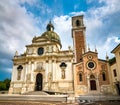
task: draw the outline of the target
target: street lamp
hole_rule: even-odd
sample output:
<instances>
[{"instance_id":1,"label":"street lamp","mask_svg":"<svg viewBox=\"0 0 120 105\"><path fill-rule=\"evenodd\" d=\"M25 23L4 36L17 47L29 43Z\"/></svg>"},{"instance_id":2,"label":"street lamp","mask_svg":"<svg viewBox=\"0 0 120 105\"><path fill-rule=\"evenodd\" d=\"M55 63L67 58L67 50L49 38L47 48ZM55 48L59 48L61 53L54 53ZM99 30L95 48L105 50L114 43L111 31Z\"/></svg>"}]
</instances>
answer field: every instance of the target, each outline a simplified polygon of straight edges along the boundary
<instances>
[{"instance_id":1,"label":"street lamp","mask_svg":"<svg viewBox=\"0 0 120 105\"><path fill-rule=\"evenodd\" d=\"M67 66L67 63L66 65L63 61L60 65L60 67L62 71L61 70L62 75L62 79L65 79L65 70Z\"/></svg>"}]
</instances>

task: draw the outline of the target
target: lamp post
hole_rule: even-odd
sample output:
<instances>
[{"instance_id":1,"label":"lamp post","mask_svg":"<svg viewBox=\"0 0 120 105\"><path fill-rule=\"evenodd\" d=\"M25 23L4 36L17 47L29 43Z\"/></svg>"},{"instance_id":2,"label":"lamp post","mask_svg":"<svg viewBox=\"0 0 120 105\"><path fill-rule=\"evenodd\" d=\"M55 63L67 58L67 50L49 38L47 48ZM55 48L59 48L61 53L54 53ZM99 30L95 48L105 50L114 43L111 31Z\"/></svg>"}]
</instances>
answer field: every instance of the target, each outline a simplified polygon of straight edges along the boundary
<instances>
[{"instance_id":1,"label":"lamp post","mask_svg":"<svg viewBox=\"0 0 120 105\"><path fill-rule=\"evenodd\" d=\"M62 79L65 79L65 70L67 66L64 62L60 64L60 67L62 71Z\"/></svg>"}]
</instances>

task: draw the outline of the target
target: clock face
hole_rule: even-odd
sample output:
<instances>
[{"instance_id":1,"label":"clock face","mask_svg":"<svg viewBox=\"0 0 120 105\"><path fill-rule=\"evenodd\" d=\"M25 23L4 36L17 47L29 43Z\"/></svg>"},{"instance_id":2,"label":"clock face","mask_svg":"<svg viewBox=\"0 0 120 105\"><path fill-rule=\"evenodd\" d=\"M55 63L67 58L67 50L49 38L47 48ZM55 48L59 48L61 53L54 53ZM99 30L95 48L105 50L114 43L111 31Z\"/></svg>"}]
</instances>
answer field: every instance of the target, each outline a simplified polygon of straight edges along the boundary
<instances>
[{"instance_id":1,"label":"clock face","mask_svg":"<svg viewBox=\"0 0 120 105\"><path fill-rule=\"evenodd\" d=\"M87 65L87 68L91 70L95 69L96 65L94 61L88 61L86 67Z\"/></svg>"},{"instance_id":2,"label":"clock face","mask_svg":"<svg viewBox=\"0 0 120 105\"><path fill-rule=\"evenodd\" d=\"M44 48L40 47L39 49L38 47L38 55L42 55L44 52Z\"/></svg>"}]
</instances>

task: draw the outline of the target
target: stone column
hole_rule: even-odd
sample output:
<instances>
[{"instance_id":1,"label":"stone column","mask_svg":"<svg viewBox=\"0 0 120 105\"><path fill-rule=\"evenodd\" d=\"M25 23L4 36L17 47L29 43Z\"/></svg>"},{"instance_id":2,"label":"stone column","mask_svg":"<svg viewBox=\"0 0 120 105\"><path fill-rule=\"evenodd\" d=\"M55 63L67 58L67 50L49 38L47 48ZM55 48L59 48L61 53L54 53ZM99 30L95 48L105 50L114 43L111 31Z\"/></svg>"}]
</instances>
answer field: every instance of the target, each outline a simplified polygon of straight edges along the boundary
<instances>
[{"instance_id":1,"label":"stone column","mask_svg":"<svg viewBox=\"0 0 120 105\"><path fill-rule=\"evenodd\" d=\"M97 74L96 78L96 82L97 92L100 93L100 89L99 82L99 75Z\"/></svg>"},{"instance_id":2,"label":"stone column","mask_svg":"<svg viewBox=\"0 0 120 105\"><path fill-rule=\"evenodd\" d=\"M88 86L88 94L90 91L90 78L87 74L87 78Z\"/></svg>"},{"instance_id":3,"label":"stone column","mask_svg":"<svg viewBox=\"0 0 120 105\"><path fill-rule=\"evenodd\" d=\"M24 82L22 86L21 94L25 93L26 91L26 86L27 86L26 82L27 78L26 79L27 70L28 62L26 62L24 72Z\"/></svg>"}]
</instances>

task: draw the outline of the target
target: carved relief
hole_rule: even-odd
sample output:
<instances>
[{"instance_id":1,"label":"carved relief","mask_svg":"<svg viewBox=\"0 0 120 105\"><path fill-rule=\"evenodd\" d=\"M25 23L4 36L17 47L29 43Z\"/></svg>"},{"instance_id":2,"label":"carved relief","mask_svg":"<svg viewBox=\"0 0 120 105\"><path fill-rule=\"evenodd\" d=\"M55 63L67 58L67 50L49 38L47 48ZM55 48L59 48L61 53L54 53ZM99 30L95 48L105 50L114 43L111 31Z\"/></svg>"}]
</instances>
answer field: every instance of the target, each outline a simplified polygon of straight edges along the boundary
<instances>
[{"instance_id":1,"label":"carved relief","mask_svg":"<svg viewBox=\"0 0 120 105\"><path fill-rule=\"evenodd\" d=\"M42 62L38 62L37 64L37 68L35 69L39 70L42 70L43 68L43 63Z\"/></svg>"}]
</instances>

